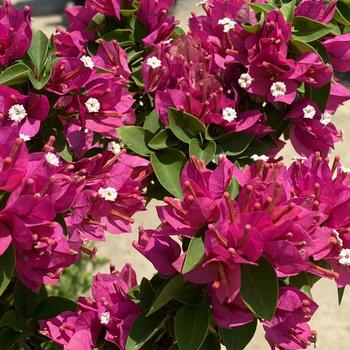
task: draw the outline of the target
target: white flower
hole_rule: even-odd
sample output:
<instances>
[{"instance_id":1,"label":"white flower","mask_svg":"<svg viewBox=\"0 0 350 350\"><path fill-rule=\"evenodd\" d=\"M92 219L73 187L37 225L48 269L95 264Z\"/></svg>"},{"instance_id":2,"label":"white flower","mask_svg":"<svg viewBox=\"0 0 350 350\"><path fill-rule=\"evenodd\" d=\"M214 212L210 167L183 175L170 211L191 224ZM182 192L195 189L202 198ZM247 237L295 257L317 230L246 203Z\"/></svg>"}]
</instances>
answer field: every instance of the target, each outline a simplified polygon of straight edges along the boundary
<instances>
[{"instance_id":1,"label":"white flower","mask_svg":"<svg viewBox=\"0 0 350 350\"><path fill-rule=\"evenodd\" d=\"M54 154L55 153L49 152L45 154L45 159L47 163L51 165L56 167L59 166L60 160L59 162L59 158Z\"/></svg>"},{"instance_id":2,"label":"white flower","mask_svg":"<svg viewBox=\"0 0 350 350\"><path fill-rule=\"evenodd\" d=\"M171 38L165 41L163 41L163 44L166 45L170 44L170 43L175 39Z\"/></svg>"},{"instance_id":3,"label":"white flower","mask_svg":"<svg viewBox=\"0 0 350 350\"><path fill-rule=\"evenodd\" d=\"M271 86L270 91L272 95L272 96L277 97L283 96L286 94L287 88L285 83L283 82L274 82Z\"/></svg>"},{"instance_id":4,"label":"white flower","mask_svg":"<svg viewBox=\"0 0 350 350\"><path fill-rule=\"evenodd\" d=\"M343 240L341 239L338 231L334 229L333 232L333 234L337 241L340 247L344 246L343 245Z\"/></svg>"},{"instance_id":5,"label":"white flower","mask_svg":"<svg viewBox=\"0 0 350 350\"><path fill-rule=\"evenodd\" d=\"M100 103L98 99L91 97L85 103L85 105L89 113L95 113L99 112L101 105L100 107Z\"/></svg>"},{"instance_id":6,"label":"white flower","mask_svg":"<svg viewBox=\"0 0 350 350\"><path fill-rule=\"evenodd\" d=\"M222 116L225 121L230 122L231 122L237 118L237 113L235 109L230 107L226 107L223 111Z\"/></svg>"},{"instance_id":7,"label":"white flower","mask_svg":"<svg viewBox=\"0 0 350 350\"><path fill-rule=\"evenodd\" d=\"M91 57L84 55L86 56L82 56L80 59L83 63L85 67L92 69L96 66L95 65Z\"/></svg>"},{"instance_id":8,"label":"white flower","mask_svg":"<svg viewBox=\"0 0 350 350\"><path fill-rule=\"evenodd\" d=\"M313 106L309 105L307 105L307 106L303 108L303 114L304 112L303 118L308 119L312 119L314 118L316 114L316 110Z\"/></svg>"},{"instance_id":9,"label":"white flower","mask_svg":"<svg viewBox=\"0 0 350 350\"><path fill-rule=\"evenodd\" d=\"M350 249L342 249L339 255L339 263L342 265L346 266L350 266Z\"/></svg>"},{"instance_id":10,"label":"white flower","mask_svg":"<svg viewBox=\"0 0 350 350\"><path fill-rule=\"evenodd\" d=\"M17 122L21 122L27 115L27 113L23 105L19 104L14 104L9 110L9 118L13 121Z\"/></svg>"},{"instance_id":11,"label":"white flower","mask_svg":"<svg viewBox=\"0 0 350 350\"><path fill-rule=\"evenodd\" d=\"M239 84L241 88L245 88L243 89L249 88L253 81L253 79L250 75L249 73L242 73L238 81Z\"/></svg>"},{"instance_id":12,"label":"white flower","mask_svg":"<svg viewBox=\"0 0 350 350\"><path fill-rule=\"evenodd\" d=\"M208 0L202 0L198 2L197 1L196 6L201 6L206 4Z\"/></svg>"},{"instance_id":13,"label":"white flower","mask_svg":"<svg viewBox=\"0 0 350 350\"><path fill-rule=\"evenodd\" d=\"M108 325L110 321L110 313L108 312L103 312L100 317L100 323L104 325Z\"/></svg>"},{"instance_id":14,"label":"white flower","mask_svg":"<svg viewBox=\"0 0 350 350\"><path fill-rule=\"evenodd\" d=\"M146 64L147 62L147 65L151 67L153 69L154 69L158 68L162 66L162 62L157 57L153 56L153 57L148 58Z\"/></svg>"},{"instance_id":15,"label":"white flower","mask_svg":"<svg viewBox=\"0 0 350 350\"><path fill-rule=\"evenodd\" d=\"M226 33L227 33L234 28L237 23L237 22L227 17L220 19L218 22L219 25L223 25L224 27L223 31Z\"/></svg>"},{"instance_id":16,"label":"white flower","mask_svg":"<svg viewBox=\"0 0 350 350\"><path fill-rule=\"evenodd\" d=\"M118 193L115 188L111 187L102 188L102 186L98 191L99 196L107 201L109 201L113 202L117 199Z\"/></svg>"},{"instance_id":17,"label":"white flower","mask_svg":"<svg viewBox=\"0 0 350 350\"><path fill-rule=\"evenodd\" d=\"M20 138L24 141L28 141L31 140L31 137L25 134L21 133L20 132L20 136L19 134Z\"/></svg>"},{"instance_id":18,"label":"white flower","mask_svg":"<svg viewBox=\"0 0 350 350\"><path fill-rule=\"evenodd\" d=\"M331 114L327 112L326 112L322 114L320 122L324 125L326 126L327 125L331 122Z\"/></svg>"},{"instance_id":19,"label":"white flower","mask_svg":"<svg viewBox=\"0 0 350 350\"><path fill-rule=\"evenodd\" d=\"M343 173L348 173L346 174L350 173L350 168L347 168L343 166L342 165L341 170Z\"/></svg>"},{"instance_id":20,"label":"white flower","mask_svg":"<svg viewBox=\"0 0 350 350\"><path fill-rule=\"evenodd\" d=\"M251 156L251 159L255 161L259 161L260 160L266 162L269 160L269 157L265 155L259 155L255 154Z\"/></svg>"},{"instance_id":21,"label":"white flower","mask_svg":"<svg viewBox=\"0 0 350 350\"><path fill-rule=\"evenodd\" d=\"M108 150L112 152L116 155L120 153L121 149L121 148L120 144L114 141L113 141L108 144Z\"/></svg>"}]
</instances>

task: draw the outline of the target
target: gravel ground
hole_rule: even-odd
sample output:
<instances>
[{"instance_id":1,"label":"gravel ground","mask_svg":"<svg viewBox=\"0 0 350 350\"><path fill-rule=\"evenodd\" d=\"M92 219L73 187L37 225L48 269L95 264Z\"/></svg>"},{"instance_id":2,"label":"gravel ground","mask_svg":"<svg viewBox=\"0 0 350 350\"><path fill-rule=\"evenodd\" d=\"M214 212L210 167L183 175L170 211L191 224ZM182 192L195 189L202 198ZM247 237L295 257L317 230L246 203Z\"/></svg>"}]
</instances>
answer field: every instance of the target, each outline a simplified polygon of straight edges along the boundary
<instances>
[{"instance_id":1,"label":"gravel ground","mask_svg":"<svg viewBox=\"0 0 350 350\"><path fill-rule=\"evenodd\" d=\"M350 294L346 291L341 309L338 306L336 289L334 283L330 281L322 281L315 286L313 293L315 299L321 306L312 321L312 325L318 332L319 348L325 350L347 349L350 338L350 319L347 312L350 310ZM143 213L139 213L135 218L137 223L134 228L133 233L115 236L107 235L107 242L100 247L99 254L110 258L117 266L121 267L124 263L129 262L133 264L139 276L151 276L154 272L153 266L149 263L133 249L131 245L132 241L136 239L137 226L141 225L147 228L151 228L156 227L158 223L155 212L155 203L151 203L147 215ZM28 1L14 0L13 2L21 6L25 4L30 4L33 8L33 24L34 28L43 30L48 33L53 33L56 25L62 25L62 14L65 4L64 0L49 1L47 0L36 0ZM348 148L350 145L350 103L341 108L338 112L335 118L337 126L344 131L344 138L347 142L338 144L335 154L339 154L342 158L344 166L350 167L350 153ZM176 15L180 20L183 27L187 24L186 19L192 11L199 11L194 4L198 1L188 0L178 0L177 6L175 10ZM263 337L263 332L259 329L253 341L247 348L247 350L268 350L269 348ZM282 154L288 162L295 154L291 147L286 147Z\"/></svg>"}]
</instances>

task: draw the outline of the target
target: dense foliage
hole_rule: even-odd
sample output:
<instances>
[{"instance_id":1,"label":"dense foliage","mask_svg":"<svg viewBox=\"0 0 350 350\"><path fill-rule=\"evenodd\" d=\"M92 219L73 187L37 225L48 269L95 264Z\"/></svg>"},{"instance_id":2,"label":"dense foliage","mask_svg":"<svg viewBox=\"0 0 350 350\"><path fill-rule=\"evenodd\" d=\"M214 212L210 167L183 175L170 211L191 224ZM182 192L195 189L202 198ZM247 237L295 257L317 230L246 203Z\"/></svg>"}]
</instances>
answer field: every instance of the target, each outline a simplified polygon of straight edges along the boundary
<instances>
[{"instance_id":1,"label":"dense foliage","mask_svg":"<svg viewBox=\"0 0 350 350\"><path fill-rule=\"evenodd\" d=\"M191 15L188 32L184 32L170 12L175 0L86 0L86 5L67 8L68 28L59 28L51 39L40 31L31 33L31 8L16 9L9 0L5 0L0 11L0 349L131 350L139 349L180 350L216 350L223 344L229 350L243 350L253 337L258 323L262 324L270 349L299 350L317 343L317 333L307 324L318 308L311 294L311 287L321 278L335 280L340 303L350 276L350 170L341 165L339 157L329 158L335 143L342 140L342 134L331 121L339 105L350 99L350 93L334 73L350 71L350 3L346 0L294 0L282 1L206 0L198 2L204 15ZM75 293L87 290L83 260L96 257L94 242L104 242L105 235L131 232L134 213L144 211L152 198L164 201L156 210L161 224L155 228L139 228L139 237L130 248L138 251L155 266L156 273L151 279L143 278L138 282L131 264L120 268L110 264L110 273L98 273L92 278L90 294L71 300ZM278 154L289 139L298 155L289 167ZM57 290L62 275L61 283L77 283L72 289L67 284Z\"/></svg>"}]
</instances>

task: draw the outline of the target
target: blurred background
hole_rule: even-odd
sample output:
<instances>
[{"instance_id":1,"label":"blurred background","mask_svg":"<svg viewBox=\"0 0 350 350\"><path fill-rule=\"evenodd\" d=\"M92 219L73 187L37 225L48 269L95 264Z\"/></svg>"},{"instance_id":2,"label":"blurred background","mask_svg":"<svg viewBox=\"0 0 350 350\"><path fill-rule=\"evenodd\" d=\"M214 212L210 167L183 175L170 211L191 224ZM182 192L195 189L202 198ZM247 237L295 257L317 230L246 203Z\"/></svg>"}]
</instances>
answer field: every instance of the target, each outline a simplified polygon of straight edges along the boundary
<instances>
[{"instance_id":1,"label":"blurred background","mask_svg":"<svg viewBox=\"0 0 350 350\"><path fill-rule=\"evenodd\" d=\"M341 308L337 302L337 293L335 283L331 281L320 281L313 290L313 297L320 306L311 323L318 333L318 348L324 350L336 350L349 348L350 334L350 318L348 313L350 309L350 292L346 291ZM132 234L127 234L115 236L107 235L107 242L99 247L98 257L106 257L120 269L126 262L132 263L140 278L143 276L150 277L154 271L153 266L142 256L132 248L132 242L137 236L137 227L141 225L147 228L153 228L157 226L158 222L155 210L156 203L151 203L147 215L140 213L135 217L136 223ZM75 1L59 0L33 0L29 1L17 0L11 0L15 5L21 7L29 4L33 9L33 29L40 29L49 34L54 33L56 26L64 26L64 8L74 5ZM345 142L338 144L334 154L341 155L342 163L345 167L350 167L350 102L339 109L334 118L336 126L343 131ZM177 0L174 12L176 16L181 22L183 28L187 27L187 20L191 13L202 11L196 6L197 0ZM252 342L246 350L268 350L270 346L264 341L263 332L259 329ZM288 164L295 154L291 147L287 146L282 153ZM76 3L82 3L82 0L77 0Z\"/></svg>"}]
</instances>

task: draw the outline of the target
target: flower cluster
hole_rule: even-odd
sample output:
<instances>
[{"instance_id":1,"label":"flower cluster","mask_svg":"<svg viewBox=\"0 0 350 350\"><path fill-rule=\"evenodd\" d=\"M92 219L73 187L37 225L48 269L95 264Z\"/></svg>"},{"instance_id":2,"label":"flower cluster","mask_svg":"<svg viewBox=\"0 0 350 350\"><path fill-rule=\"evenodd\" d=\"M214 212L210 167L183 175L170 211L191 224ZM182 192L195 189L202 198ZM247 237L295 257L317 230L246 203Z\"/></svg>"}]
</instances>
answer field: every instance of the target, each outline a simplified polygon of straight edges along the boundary
<instances>
[{"instance_id":1,"label":"flower cluster","mask_svg":"<svg viewBox=\"0 0 350 350\"><path fill-rule=\"evenodd\" d=\"M54 318L47 321L41 321L41 333L49 337L68 350L89 350L95 348L100 332L105 331L105 339L121 348L124 348L131 327L134 321L140 313L140 308L127 297L129 291L137 285L136 276L135 272L129 265L125 265L123 269L119 272L112 267L110 274L98 274L93 278L91 291L93 298L81 297L77 300L77 309L75 312L71 311L66 311Z\"/></svg>"},{"instance_id":2,"label":"flower cluster","mask_svg":"<svg viewBox=\"0 0 350 350\"><path fill-rule=\"evenodd\" d=\"M220 157L216 170L205 169L204 163L194 158L185 166L181 180L184 199L163 198L167 205L158 207L157 211L162 224L158 230L140 230L139 240L133 246L151 261L160 273L167 276L179 273L184 273L186 279L196 284L205 285L211 297L215 322L222 327L235 327L252 321L253 315L243 303L240 294L242 269L244 265L259 265L259 259L264 258L271 264L279 278L287 283L286 279L304 273L335 279L338 287L349 285L350 268L348 227L350 223L348 213L350 193L349 172L340 165L338 157L331 166L328 160L317 153L305 160L299 159L288 168L279 162L270 162L262 157L253 164L240 170L224 156ZM309 327L302 323L310 318L316 308L307 297L286 287L280 291L281 314L292 311L284 305L289 303L301 311L301 319L293 318L295 323L283 323L287 331L274 337L273 332L286 316L279 316L277 311L274 321L264 323L269 342L284 349L293 349L291 342L305 348L311 335ZM180 238L184 247L188 247L186 241L200 238L203 242L203 257L190 271L184 272L184 263L190 251L182 250L175 236ZM238 196L234 199L229 191L236 178L240 187ZM327 262L328 269L323 266L320 261ZM293 298L301 299L298 305Z\"/></svg>"}]
</instances>

